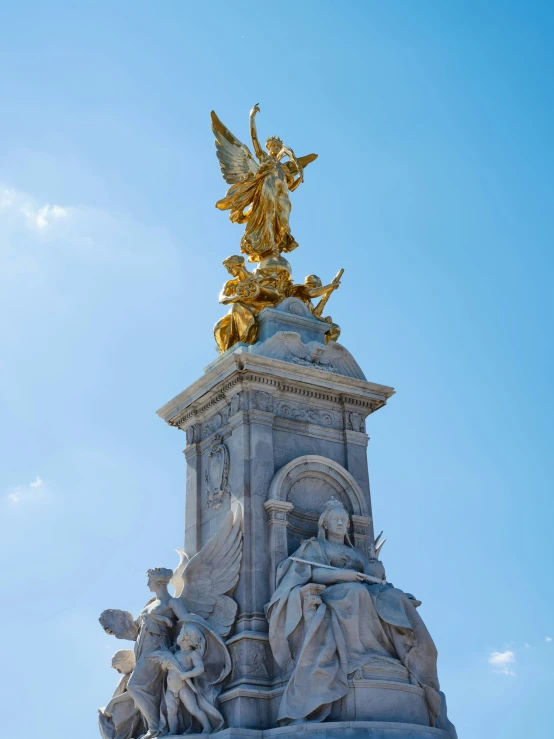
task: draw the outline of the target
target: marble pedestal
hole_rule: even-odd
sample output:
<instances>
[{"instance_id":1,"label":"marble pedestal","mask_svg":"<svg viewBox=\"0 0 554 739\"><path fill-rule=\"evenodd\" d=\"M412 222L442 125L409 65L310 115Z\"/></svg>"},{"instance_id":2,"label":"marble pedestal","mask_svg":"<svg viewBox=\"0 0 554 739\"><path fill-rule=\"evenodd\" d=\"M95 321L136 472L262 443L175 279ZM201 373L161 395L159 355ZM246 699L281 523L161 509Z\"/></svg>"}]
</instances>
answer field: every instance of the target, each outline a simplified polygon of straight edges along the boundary
<instances>
[{"instance_id":1,"label":"marble pedestal","mask_svg":"<svg viewBox=\"0 0 554 739\"><path fill-rule=\"evenodd\" d=\"M242 507L244 540L240 581L232 596L238 604L237 619L227 643L232 658L232 671L222 688L218 704L228 727L217 737L300 737L307 739L327 737L367 737L371 739L452 739L446 732L426 727L428 716L422 690L405 675L375 674L358 675L344 699L335 704L328 722L277 727L278 708L287 678L276 665L270 649L265 609L275 589L277 566L298 548L302 541L317 534L317 520L330 496L338 497L351 516L353 545L366 555L374 538L367 459L366 417L385 405L394 389L367 381L359 365L345 348L336 343L322 344L328 325L314 319L302 302L290 297L277 307L260 312L260 341L253 346L237 345L208 365L203 376L157 412L165 422L186 432L186 461L185 550L189 557L198 552L218 529L229 510Z\"/></svg>"},{"instance_id":2,"label":"marble pedestal","mask_svg":"<svg viewBox=\"0 0 554 739\"><path fill-rule=\"evenodd\" d=\"M334 722L330 721L322 723L306 723L271 729L261 730L234 728L225 729L215 735L201 734L188 735L189 739L209 739L215 736L219 739L450 739L450 735L446 732L438 729L405 723L393 722L353 721ZM176 737L166 737L166 739L179 739Z\"/></svg>"}]
</instances>

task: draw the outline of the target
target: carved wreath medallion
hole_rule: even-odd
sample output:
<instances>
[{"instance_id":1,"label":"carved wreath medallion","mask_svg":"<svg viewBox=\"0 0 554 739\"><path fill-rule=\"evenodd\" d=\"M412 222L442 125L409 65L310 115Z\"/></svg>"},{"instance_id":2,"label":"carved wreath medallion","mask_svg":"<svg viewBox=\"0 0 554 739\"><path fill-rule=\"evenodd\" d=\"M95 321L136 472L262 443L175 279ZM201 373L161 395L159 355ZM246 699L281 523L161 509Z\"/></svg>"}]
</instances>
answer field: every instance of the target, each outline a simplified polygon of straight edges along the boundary
<instances>
[{"instance_id":1,"label":"carved wreath medallion","mask_svg":"<svg viewBox=\"0 0 554 739\"><path fill-rule=\"evenodd\" d=\"M220 436L215 436L210 452L207 458L206 466L205 479L207 487L207 495L206 506L216 509L220 507L226 495L231 495L231 490L228 484L228 480L230 467L230 457L228 449L225 444L223 444Z\"/></svg>"}]
</instances>

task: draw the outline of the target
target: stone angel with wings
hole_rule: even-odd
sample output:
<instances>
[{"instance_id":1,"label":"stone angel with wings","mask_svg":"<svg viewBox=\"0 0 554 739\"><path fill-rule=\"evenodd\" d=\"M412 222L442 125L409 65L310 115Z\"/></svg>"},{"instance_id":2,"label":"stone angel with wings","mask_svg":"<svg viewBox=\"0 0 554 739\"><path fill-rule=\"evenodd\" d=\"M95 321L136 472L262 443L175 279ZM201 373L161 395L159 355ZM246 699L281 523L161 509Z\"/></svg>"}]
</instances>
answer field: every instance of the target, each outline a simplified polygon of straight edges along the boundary
<instances>
[{"instance_id":1,"label":"stone angel with wings","mask_svg":"<svg viewBox=\"0 0 554 739\"><path fill-rule=\"evenodd\" d=\"M169 727L165 697L167 666L158 656L167 653L167 660L176 648L176 641L184 625L193 618L195 626L201 632L209 654L217 656L204 661L202 677L196 688L200 688L204 694L201 701L207 714L207 703L215 707L220 684L230 671L230 656L223 640L228 634L235 620L237 605L230 595L238 582L242 553L241 507L235 513L229 512L217 532L198 553L189 559L180 549L181 560L175 571L161 567L147 570L147 585L154 595L135 620L129 612L109 609L101 614L100 622L105 632L118 638L135 641L136 665L128 681L127 690L148 726L144 739L167 735ZM169 583L175 588L174 596L168 592Z\"/></svg>"},{"instance_id":2,"label":"stone angel with wings","mask_svg":"<svg viewBox=\"0 0 554 739\"><path fill-rule=\"evenodd\" d=\"M292 150L275 135L266 140L267 152L261 148L257 135L255 117L260 109L256 103L250 114L250 130L256 161L247 146L240 142L224 125L212 110L211 117L218 158L225 181L231 185L225 197L215 204L221 210L230 210L230 221L247 225L241 241L241 252L247 254L250 262L259 262L269 257L278 257L283 252L290 252L298 246L290 231L289 220L291 205L289 194L303 182L305 167L317 158L316 153L297 158Z\"/></svg>"}]
</instances>

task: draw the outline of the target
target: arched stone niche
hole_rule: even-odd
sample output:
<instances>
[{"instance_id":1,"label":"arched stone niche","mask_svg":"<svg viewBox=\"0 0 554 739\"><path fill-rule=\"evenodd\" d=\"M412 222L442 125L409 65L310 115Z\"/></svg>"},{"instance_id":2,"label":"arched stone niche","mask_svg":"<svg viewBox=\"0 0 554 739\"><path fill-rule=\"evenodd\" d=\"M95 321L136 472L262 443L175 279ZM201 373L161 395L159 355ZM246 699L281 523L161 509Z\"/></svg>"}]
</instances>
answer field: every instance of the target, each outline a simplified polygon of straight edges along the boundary
<instances>
[{"instance_id":1,"label":"arched stone niche","mask_svg":"<svg viewBox=\"0 0 554 739\"><path fill-rule=\"evenodd\" d=\"M317 535L317 522L326 502L333 495L341 500L350 514L352 521L352 530L349 532L356 547L366 556L370 534L369 502L365 498L361 488L351 474L337 462L319 455L304 455L283 466L275 475L270 485L268 499L264 505L267 512L270 531L271 572L270 576L272 593L275 586L275 576L278 565L296 549L302 540Z\"/></svg>"}]
</instances>

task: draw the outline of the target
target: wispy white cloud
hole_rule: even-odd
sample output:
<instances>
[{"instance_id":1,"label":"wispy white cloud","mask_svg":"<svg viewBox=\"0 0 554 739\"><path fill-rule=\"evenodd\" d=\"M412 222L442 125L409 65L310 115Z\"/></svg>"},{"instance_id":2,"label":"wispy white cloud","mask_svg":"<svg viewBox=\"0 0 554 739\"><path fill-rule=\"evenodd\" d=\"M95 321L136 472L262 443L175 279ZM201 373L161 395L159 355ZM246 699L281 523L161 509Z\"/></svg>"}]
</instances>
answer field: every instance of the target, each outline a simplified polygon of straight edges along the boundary
<instances>
[{"instance_id":1,"label":"wispy white cloud","mask_svg":"<svg viewBox=\"0 0 554 739\"><path fill-rule=\"evenodd\" d=\"M503 652L493 652L489 655L488 662L494 673L512 676L516 674L517 661L514 652L510 650L507 650Z\"/></svg>"},{"instance_id":2,"label":"wispy white cloud","mask_svg":"<svg viewBox=\"0 0 554 739\"><path fill-rule=\"evenodd\" d=\"M549 643L553 641L553 639L551 637L547 636L545 637L545 641Z\"/></svg>"},{"instance_id":3,"label":"wispy white cloud","mask_svg":"<svg viewBox=\"0 0 554 739\"><path fill-rule=\"evenodd\" d=\"M175 265L175 258L179 253L168 233L163 229L146 226L127 214L80 205L70 205L45 203L25 192L6 185L0 182L0 280L6 281L16 276L44 272L44 268L52 264L55 257L61 261L65 258L86 260L88 264L101 265L118 273L130 274L128 270L152 280L156 274L163 279Z\"/></svg>"},{"instance_id":4,"label":"wispy white cloud","mask_svg":"<svg viewBox=\"0 0 554 739\"><path fill-rule=\"evenodd\" d=\"M46 229L53 226L62 219L66 219L71 214L71 209L54 204L40 204L28 195L12 188L0 188L0 218L4 221L23 221L28 227L39 230Z\"/></svg>"},{"instance_id":5,"label":"wispy white cloud","mask_svg":"<svg viewBox=\"0 0 554 739\"><path fill-rule=\"evenodd\" d=\"M46 498L46 487L43 480L38 476L32 481L25 485L19 485L9 490L8 491L5 497L9 504L13 506L18 506L25 503L42 500Z\"/></svg>"}]
</instances>

